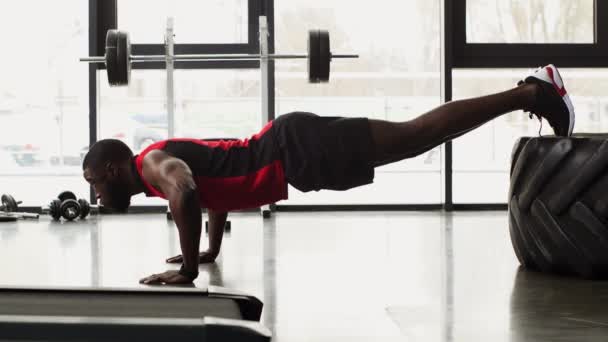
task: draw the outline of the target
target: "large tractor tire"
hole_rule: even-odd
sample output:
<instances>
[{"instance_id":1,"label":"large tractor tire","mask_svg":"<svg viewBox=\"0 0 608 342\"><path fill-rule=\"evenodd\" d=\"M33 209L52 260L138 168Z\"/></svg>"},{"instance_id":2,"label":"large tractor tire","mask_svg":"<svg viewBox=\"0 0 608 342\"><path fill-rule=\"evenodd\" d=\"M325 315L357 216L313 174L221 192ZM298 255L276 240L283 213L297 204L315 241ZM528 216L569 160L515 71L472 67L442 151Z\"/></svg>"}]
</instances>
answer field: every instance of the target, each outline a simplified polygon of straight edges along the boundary
<instances>
[{"instance_id":1,"label":"large tractor tire","mask_svg":"<svg viewBox=\"0 0 608 342\"><path fill-rule=\"evenodd\" d=\"M515 253L520 262L525 268L537 270L542 272L575 275L595 279L608 279L608 134L575 135L571 138L550 137L522 138L515 143L512 155L510 188L508 200L510 236Z\"/></svg>"}]
</instances>

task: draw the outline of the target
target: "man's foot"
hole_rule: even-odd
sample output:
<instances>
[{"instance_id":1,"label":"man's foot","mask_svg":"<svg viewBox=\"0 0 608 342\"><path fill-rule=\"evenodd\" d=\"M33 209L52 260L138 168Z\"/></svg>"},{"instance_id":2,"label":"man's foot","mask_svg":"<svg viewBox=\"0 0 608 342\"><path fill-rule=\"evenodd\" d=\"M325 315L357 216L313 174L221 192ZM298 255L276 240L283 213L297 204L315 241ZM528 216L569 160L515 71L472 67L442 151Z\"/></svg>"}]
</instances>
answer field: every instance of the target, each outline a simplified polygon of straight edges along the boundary
<instances>
[{"instance_id":1,"label":"man's foot","mask_svg":"<svg viewBox=\"0 0 608 342\"><path fill-rule=\"evenodd\" d=\"M530 118L534 113L539 119L545 118L554 130L556 136L571 136L575 121L575 112L571 101L566 90L562 79L557 68L551 64L537 70L522 81L517 85L528 84L536 84L539 86L536 98L536 103L527 109L531 113Z\"/></svg>"}]
</instances>

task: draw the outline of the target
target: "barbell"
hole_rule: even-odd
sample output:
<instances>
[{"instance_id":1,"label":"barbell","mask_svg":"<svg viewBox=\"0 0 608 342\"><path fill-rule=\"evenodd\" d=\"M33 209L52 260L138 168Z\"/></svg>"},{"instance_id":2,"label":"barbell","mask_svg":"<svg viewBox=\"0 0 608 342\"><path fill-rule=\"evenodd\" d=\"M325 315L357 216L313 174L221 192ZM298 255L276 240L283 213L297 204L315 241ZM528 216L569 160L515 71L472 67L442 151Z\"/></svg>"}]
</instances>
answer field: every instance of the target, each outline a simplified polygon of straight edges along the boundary
<instances>
[{"instance_id":1,"label":"barbell","mask_svg":"<svg viewBox=\"0 0 608 342\"><path fill-rule=\"evenodd\" d=\"M163 55L131 55L131 48L128 32L113 29L107 31L105 46L105 57L88 57L80 58L80 62L97 63L105 63L109 84L113 86L128 85L130 77L132 63L179 61L225 61L236 60L289 59L308 59L308 78L310 83L329 82L330 66L331 60L335 58L358 58L357 54L332 54L330 50L330 41L328 31L320 30L310 30L308 36L308 54L207 54Z\"/></svg>"}]
</instances>

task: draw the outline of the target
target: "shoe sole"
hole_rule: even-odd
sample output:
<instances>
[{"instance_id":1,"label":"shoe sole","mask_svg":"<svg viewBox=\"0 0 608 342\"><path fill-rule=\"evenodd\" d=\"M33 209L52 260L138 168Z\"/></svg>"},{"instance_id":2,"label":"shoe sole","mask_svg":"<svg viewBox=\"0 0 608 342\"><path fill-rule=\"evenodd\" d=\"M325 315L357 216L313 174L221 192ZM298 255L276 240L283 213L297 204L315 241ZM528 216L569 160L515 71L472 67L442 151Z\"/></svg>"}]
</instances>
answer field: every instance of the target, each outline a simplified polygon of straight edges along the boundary
<instances>
[{"instance_id":1,"label":"shoe sole","mask_svg":"<svg viewBox=\"0 0 608 342\"><path fill-rule=\"evenodd\" d=\"M574 107L568 94L565 94L562 98L562 99L566 105L569 113L569 119L568 136L571 136L573 131L575 120L575 114ZM551 64L551 65L548 66L554 69L556 73L556 83L559 79L559 83L561 83L563 88L565 88L563 80L559 71L558 68ZM556 85L552 83L552 85L554 85L555 86Z\"/></svg>"}]
</instances>

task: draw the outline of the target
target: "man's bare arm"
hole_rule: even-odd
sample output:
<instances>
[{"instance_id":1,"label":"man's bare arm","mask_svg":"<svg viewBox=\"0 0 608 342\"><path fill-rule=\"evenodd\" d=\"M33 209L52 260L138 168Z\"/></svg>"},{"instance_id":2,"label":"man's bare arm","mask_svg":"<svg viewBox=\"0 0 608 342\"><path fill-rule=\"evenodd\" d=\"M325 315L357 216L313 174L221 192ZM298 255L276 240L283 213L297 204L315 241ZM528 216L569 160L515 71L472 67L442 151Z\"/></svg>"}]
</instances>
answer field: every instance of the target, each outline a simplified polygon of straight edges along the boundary
<instances>
[{"instance_id":1,"label":"man's bare arm","mask_svg":"<svg viewBox=\"0 0 608 342\"><path fill-rule=\"evenodd\" d=\"M209 242L209 246L207 250L199 253L199 264L210 263L214 262L219 254L221 247L222 240L224 232L224 228L228 214L227 212L216 212L208 209L209 223L208 236ZM178 255L165 260L169 263L181 263L183 259L182 255Z\"/></svg>"},{"instance_id":2,"label":"man's bare arm","mask_svg":"<svg viewBox=\"0 0 608 342\"><path fill-rule=\"evenodd\" d=\"M161 151L151 151L144 159L144 176L148 182L159 189L167 197L172 215L178 229L185 273L191 274L194 279L198 274L199 252L202 219L200 202L198 190L190 169L186 163L179 159L172 157Z\"/></svg>"},{"instance_id":3,"label":"man's bare arm","mask_svg":"<svg viewBox=\"0 0 608 342\"><path fill-rule=\"evenodd\" d=\"M208 236L209 246L207 252L209 255L214 260L220 252L222 240L224 232L224 228L227 220L228 212L217 212L212 210L208 210L209 223L208 232Z\"/></svg>"}]
</instances>

